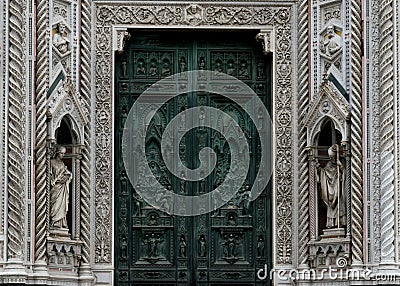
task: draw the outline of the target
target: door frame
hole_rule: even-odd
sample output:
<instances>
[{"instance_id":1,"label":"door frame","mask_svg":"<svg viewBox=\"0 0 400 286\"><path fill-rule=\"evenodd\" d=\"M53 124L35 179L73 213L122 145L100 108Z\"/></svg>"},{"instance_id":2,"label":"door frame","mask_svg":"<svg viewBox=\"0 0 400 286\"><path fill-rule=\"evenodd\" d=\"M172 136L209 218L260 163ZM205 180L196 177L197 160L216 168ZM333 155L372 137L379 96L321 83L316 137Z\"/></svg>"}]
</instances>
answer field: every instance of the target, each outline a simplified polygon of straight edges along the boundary
<instances>
[{"instance_id":1,"label":"door frame","mask_svg":"<svg viewBox=\"0 0 400 286\"><path fill-rule=\"evenodd\" d=\"M272 203L272 248L273 264L275 268L294 269L296 261L296 252L293 242L298 228L294 218L297 204L294 199L295 170L297 149L295 136L297 129L294 94L296 90L294 83L296 78L295 47L290 40L295 37L293 15L296 6L291 2L250 4L242 3L214 3L211 8L209 3L191 4L172 2L162 2L156 7L150 3L112 3L108 1L95 1L94 6L94 37L92 53L94 61L95 70L92 76L94 89L91 122L95 127L92 134L94 143L92 148L95 170L92 175L94 188L92 195L94 208L93 217L95 219L93 252L94 264L93 270L101 280L113 281L114 257L114 171L113 167L114 157L114 118L113 114L115 93L114 86L115 52L123 50L126 37L135 37L127 32L128 29L192 29L235 30L248 29L261 31L257 38L263 46L265 53L272 53L272 111L274 137L272 146L273 150L273 168L271 197ZM197 8L200 16L197 20L190 17L189 8ZM158 12L161 17L155 17Z\"/></svg>"}]
</instances>

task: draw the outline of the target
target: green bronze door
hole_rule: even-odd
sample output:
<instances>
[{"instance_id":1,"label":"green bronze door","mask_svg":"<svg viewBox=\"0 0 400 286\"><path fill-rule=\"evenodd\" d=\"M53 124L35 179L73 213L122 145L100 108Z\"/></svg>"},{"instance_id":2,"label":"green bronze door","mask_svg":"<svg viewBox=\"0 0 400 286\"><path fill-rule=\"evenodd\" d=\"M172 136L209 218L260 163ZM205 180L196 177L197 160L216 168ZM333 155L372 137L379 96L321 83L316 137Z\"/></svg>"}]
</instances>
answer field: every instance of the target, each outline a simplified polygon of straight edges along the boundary
<instances>
[{"instance_id":1,"label":"green bronze door","mask_svg":"<svg viewBox=\"0 0 400 286\"><path fill-rule=\"evenodd\" d=\"M132 39L126 46L124 53L116 55L115 116L115 261L115 285L211 285L215 286L230 285L269 285L269 280L260 281L257 277L257 271L267 265L271 270L271 228L270 185L265 189L257 199L251 202L248 197L250 187L254 184L260 161L260 138L250 117L234 102L220 95L206 92L188 92L175 97L163 105L152 118L148 127L148 132L144 134L146 146L144 155L153 174L165 188L182 195L192 196L209 192L221 184L232 165L229 144L219 132L207 127L198 127L188 131L179 143L179 156L189 169L199 167L199 151L205 147L211 147L217 154L215 168L210 175L199 181L189 181L178 178L170 173L166 167L161 154L161 140L164 130L171 119L186 109L197 106L210 106L229 114L243 130L250 148L250 165L245 182L235 196L221 208L206 214L195 216L172 216L154 208L145 202L129 181L122 157L122 136L129 111L136 99L151 85L161 79L175 74L178 78L183 72L193 70L210 70L220 74L225 73L238 78L254 90L268 110L270 110L271 86L271 57L266 57L262 52L262 47L255 40L256 32L223 32L131 31ZM155 200L162 204L169 204L164 194L155 194ZM141 156L138 150L133 156Z\"/></svg>"}]
</instances>

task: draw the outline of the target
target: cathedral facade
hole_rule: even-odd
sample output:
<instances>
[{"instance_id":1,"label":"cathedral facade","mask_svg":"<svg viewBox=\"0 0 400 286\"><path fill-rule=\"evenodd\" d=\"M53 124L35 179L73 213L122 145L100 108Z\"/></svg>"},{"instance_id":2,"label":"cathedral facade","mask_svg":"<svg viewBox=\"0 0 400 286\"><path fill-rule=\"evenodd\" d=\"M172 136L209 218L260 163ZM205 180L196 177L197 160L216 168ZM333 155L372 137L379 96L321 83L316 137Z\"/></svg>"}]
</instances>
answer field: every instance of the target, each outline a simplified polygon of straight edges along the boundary
<instances>
[{"instance_id":1,"label":"cathedral facade","mask_svg":"<svg viewBox=\"0 0 400 286\"><path fill-rule=\"evenodd\" d=\"M0 48L1 111L0 222L0 284L75 285L390 285L400 285L400 79L399 0L202 1L10 0L0 2L2 44ZM204 157L209 149L214 150L208 161ZM206 198L198 201L187 197ZM200 171L191 177L194 168Z\"/></svg>"}]
</instances>

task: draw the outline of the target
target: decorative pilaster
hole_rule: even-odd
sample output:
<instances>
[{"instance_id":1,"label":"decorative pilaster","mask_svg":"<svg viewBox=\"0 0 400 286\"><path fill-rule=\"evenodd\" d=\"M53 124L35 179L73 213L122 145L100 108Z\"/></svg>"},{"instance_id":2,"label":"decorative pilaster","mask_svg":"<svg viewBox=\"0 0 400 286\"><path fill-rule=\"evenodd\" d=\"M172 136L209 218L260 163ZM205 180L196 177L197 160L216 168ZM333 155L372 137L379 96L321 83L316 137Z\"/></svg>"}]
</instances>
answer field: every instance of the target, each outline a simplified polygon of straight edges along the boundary
<instances>
[{"instance_id":1,"label":"decorative pilaster","mask_svg":"<svg viewBox=\"0 0 400 286\"><path fill-rule=\"evenodd\" d=\"M351 14L351 91L350 95L351 111L351 138L350 142L351 146L351 166L352 206L352 258L353 264L359 264L363 262L363 148L362 143L363 138L362 123L362 112L363 108L362 103L362 52L361 48L362 44L362 39L361 0L351 0L350 4Z\"/></svg>"},{"instance_id":2,"label":"decorative pilaster","mask_svg":"<svg viewBox=\"0 0 400 286\"><path fill-rule=\"evenodd\" d=\"M90 250L91 246L90 233L90 200L91 196L90 179L90 167L91 169L90 158L91 148L90 123L84 129L84 145L82 149L81 172L81 200L80 204L81 214L81 241L83 242L82 247L82 262L86 264L90 263ZM80 55L81 72L80 83L80 92L83 99L86 103L88 108L90 108L91 100L91 29L91 1L87 0L83 0L81 3L81 32ZM89 118L89 123L90 121L90 114L88 114Z\"/></svg>"},{"instance_id":3,"label":"decorative pilaster","mask_svg":"<svg viewBox=\"0 0 400 286\"><path fill-rule=\"evenodd\" d=\"M8 231L7 235L8 239L8 261L18 263L22 268L22 262L24 257L23 248L24 221L23 217L24 209L24 179L24 138L23 140L24 125L23 118L24 88L25 84L23 80L24 66L24 49L23 45L24 41L24 8L21 1L13 0L9 2L9 95L8 118L9 123L8 140L7 144L8 148L8 156L7 160L8 168L8 183L7 187L8 193Z\"/></svg>"},{"instance_id":4,"label":"decorative pilaster","mask_svg":"<svg viewBox=\"0 0 400 286\"><path fill-rule=\"evenodd\" d=\"M260 42L262 44L264 53L266 55L274 52L274 47L275 45L274 40L273 31L262 31L256 35L256 41Z\"/></svg>"},{"instance_id":5,"label":"decorative pilaster","mask_svg":"<svg viewBox=\"0 0 400 286\"><path fill-rule=\"evenodd\" d=\"M299 72L298 79L298 100L299 144L299 202L298 206L299 210L299 252L298 262L299 266L303 266L307 265L308 255L309 228L309 189L308 183L309 179L308 170L309 163L308 160L307 139L307 135L306 128L304 124L304 120L307 114L309 101L308 83L309 79L308 60L308 51L309 47L308 40L308 0L303 0L299 2L298 14L299 24L298 49L298 60L299 64L298 68Z\"/></svg>"},{"instance_id":6,"label":"decorative pilaster","mask_svg":"<svg viewBox=\"0 0 400 286\"><path fill-rule=\"evenodd\" d=\"M317 213L316 209L317 203L317 198L315 182L316 172L316 166L317 160L314 155L315 151L313 148L307 148L308 152L309 164L309 204L310 210L309 208L310 230L310 236L311 240L315 240L317 236L316 229L316 225L317 219L316 215Z\"/></svg>"},{"instance_id":7,"label":"decorative pilaster","mask_svg":"<svg viewBox=\"0 0 400 286\"><path fill-rule=\"evenodd\" d=\"M380 209L381 213L381 264L389 264L395 262L394 232L394 121L394 92L393 77L394 73L393 64L393 59L394 55L393 48L393 0L385 0L380 3L379 16L380 44L379 42L380 60L380 67L379 72L380 78L379 82L380 104L380 155L381 187Z\"/></svg>"},{"instance_id":8,"label":"decorative pilaster","mask_svg":"<svg viewBox=\"0 0 400 286\"><path fill-rule=\"evenodd\" d=\"M48 87L49 75L49 49L48 45L49 39L48 0L37 0L37 7L36 27L37 41L36 45L37 49L36 60L36 100L36 146L35 150L36 158L35 178L36 184L36 193L35 197L36 207L36 211L35 258L36 264L42 264L46 265L45 259L46 249L47 211L47 185L49 186L46 176L47 155L46 152L46 139L47 133L46 112L47 106L46 101L46 95Z\"/></svg>"}]
</instances>

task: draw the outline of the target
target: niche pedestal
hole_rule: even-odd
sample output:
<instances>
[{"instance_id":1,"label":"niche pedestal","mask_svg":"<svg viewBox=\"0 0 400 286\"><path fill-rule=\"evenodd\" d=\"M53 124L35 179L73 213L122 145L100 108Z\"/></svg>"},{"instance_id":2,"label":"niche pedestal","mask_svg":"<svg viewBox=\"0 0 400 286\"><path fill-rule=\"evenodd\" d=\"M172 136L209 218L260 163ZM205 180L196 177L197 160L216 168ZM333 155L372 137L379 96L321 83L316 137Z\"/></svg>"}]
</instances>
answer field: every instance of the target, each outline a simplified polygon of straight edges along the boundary
<instances>
[{"instance_id":1,"label":"niche pedestal","mask_svg":"<svg viewBox=\"0 0 400 286\"><path fill-rule=\"evenodd\" d=\"M323 233L321 236L322 239L320 240L326 240L332 238L341 238L345 237L345 229L343 228L328 228L330 229L325 229L324 228Z\"/></svg>"}]
</instances>

